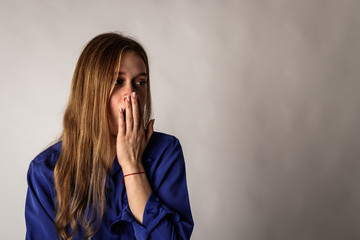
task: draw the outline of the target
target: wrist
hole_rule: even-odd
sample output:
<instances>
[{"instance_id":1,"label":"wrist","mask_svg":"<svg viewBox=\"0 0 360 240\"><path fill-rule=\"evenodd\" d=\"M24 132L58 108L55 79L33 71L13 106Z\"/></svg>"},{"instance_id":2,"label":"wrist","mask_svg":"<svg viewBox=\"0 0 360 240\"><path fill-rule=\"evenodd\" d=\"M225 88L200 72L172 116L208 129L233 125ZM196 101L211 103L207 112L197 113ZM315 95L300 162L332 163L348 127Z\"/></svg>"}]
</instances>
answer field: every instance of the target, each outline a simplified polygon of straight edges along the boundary
<instances>
[{"instance_id":1,"label":"wrist","mask_svg":"<svg viewBox=\"0 0 360 240\"><path fill-rule=\"evenodd\" d=\"M143 166L141 162L139 163L137 163L127 164L123 166L122 167L123 175L131 174L134 173L141 172L145 171Z\"/></svg>"}]
</instances>

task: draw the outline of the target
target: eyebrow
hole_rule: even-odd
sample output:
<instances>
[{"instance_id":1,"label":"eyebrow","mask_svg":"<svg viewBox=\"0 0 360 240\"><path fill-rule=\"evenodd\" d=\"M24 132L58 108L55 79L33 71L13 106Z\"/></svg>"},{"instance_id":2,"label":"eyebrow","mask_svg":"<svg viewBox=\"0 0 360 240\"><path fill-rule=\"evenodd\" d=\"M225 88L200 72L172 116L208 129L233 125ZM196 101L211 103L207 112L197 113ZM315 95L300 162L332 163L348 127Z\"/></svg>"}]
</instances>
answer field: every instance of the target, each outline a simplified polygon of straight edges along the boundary
<instances>
[{"instance_id":1,"label":"eyebrow","mask_svg":"<svg viewBox=\"0 0 360 240\"><path fill-rule=\"evenodd\" d=\"M137 74L134 78L141 77L141 76L146 77L148 77L148 74L144 72L142 73ZM124 72L118 72L118 75L122 75L126 73Z\"/></svg>"}]
</instances>

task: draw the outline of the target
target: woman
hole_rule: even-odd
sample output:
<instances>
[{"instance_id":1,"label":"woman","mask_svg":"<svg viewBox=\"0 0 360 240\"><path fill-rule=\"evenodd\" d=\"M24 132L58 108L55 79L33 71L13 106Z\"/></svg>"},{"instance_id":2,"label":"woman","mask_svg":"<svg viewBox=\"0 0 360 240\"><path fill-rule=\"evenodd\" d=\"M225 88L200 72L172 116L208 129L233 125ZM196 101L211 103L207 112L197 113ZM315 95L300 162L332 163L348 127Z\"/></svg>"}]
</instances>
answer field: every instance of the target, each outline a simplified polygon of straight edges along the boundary
<instances>
[{"instance_id":1,"label":"woman","mask_svg":"<svg viewBox=\"0 0 360 240\"><path fill-rule=\"evenodd\" d=\"M96 37L87 44L80 56L74 73L68 105L64 115L63 132L59 142L53 145L40 154L31 162L28 172L28 189L25 213L27 230L26 239L156 239L189 239L193 228L193 224L186 183L184 159L179 141L173 136L153 131L154 120L149 120L151 113L151 102L148 58L142 46L135 41L116 33L106 33Z\"/></svg>"}]
</instances>

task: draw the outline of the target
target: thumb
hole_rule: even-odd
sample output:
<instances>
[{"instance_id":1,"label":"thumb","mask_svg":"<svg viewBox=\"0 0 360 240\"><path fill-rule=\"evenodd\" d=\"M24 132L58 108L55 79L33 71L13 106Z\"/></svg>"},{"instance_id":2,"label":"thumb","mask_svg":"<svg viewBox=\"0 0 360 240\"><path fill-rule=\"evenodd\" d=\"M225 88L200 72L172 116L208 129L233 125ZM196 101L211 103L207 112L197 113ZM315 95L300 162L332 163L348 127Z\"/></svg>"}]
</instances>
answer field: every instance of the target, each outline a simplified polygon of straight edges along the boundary
<instances>
[{"instance_id":1,"label":"thumb","mask_svg":"<svg viewBox=\"0 0 360 240\"><path fill-rule=\"evenodd\" d=\"M147 144L149 141L151 136L154 131L153 127L154 125L155 119L151 119L153 120L150 120L147 126L146 137Z\"/></svg>"}]
</instances>

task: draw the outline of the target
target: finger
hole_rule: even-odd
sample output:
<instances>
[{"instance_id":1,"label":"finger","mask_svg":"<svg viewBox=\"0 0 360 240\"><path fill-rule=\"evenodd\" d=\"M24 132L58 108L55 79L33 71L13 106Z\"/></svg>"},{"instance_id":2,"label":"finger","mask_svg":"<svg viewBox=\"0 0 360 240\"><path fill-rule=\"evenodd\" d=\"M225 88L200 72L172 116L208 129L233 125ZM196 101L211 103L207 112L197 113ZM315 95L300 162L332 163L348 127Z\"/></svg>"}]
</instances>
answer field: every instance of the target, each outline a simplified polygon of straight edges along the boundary
<instances>
[{"instance_id":1,"label":"finger","mask_svg":"<svg viewBox=\"0 0 360 240\"><path fill-rule=\"evenodd\" d=\"M134 125L133 128L137 130L138 128L139 130L140 118L139 107L138 102L138 98L136 93L134 91L132 94L132 105Z\"/></svg>"},{"instance_id":2,"label":"finger","mask_svg":"<svg viewBox=\"0 0 360 240\"><path fill-rule=\"evenodd\" d=\"M142 106L141 100L138 96L139 115L140 116L139 119L139 127L142 132L142 130L145 131L145 125L143 115L143 110L140 109L140 106Z\"/></svg>"},{"instance_id":3,"label":"finger","mask_svg":"<svg viewBox=\"0 0 360 240\"><path fill-rule=\"evenodd\" d=\"M119 106L118 111L119 109L118 114L119 112L118 117L118 135L122 136L125 135L126 130L125 127L124 114L124 110L120 107Z\"/></svg>"},{"instance_id":4,"label":"finger","mask_svg":"<svg viewBox=\"0 0 360 240\"><path fill-rule=\"evenodd\" d=\"M155 119L151 119L153 120L150 120L147 127L146 136L146 142L148 143L150 139L150 138L154 131L153 127L154 125Z\"/></svg>"},{"instance_id":5,"label":"finger","mask_svg":"<svg viewBox=\"0 0 360 240\"><path fill-rule=\"evenodd\" d=\"M130 130L131 132L133 128L133 117L132 110L131 99L130 95L128 96L127 96L125 101L126 101L126 132L127 134Z\"/></svg>"}]
</instances>

